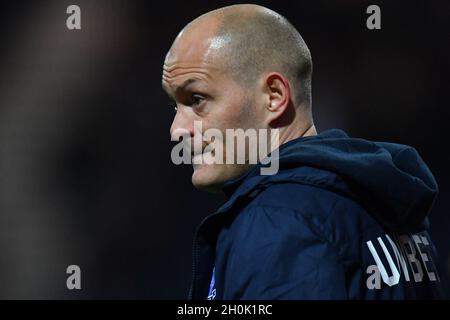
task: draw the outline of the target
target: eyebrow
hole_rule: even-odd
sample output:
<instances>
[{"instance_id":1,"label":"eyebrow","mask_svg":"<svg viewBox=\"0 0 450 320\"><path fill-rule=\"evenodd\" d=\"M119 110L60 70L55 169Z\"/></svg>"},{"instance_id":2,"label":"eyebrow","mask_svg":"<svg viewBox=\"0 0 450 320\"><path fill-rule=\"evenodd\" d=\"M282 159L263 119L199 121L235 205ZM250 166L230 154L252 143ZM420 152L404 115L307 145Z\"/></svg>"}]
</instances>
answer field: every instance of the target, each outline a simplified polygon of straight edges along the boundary
<instances>
[{"instance_id":1,"label":"eyebrow","mask_svg":"<svg viewBox=\"0 0 450 320\"><path fill-rule=\"evenodd\" d=\"M175 89L175 96L180 95L186 88L188 86L193 83L198 81L198 79L190 78L186 80L183 83ZM170 98L171 96L167 91L166 87L163 84L163 88L168 94Z\"/></svg>"},{"instance_id":2,"label":"eyebrow","mask_svg":"<svg viewBox=\"0 0 450 320\"><path fill-rule=\"evenodd\" d=\"M195 82L197 82L197 79L190 78L190 79L185 80L182 84L175 89L175 94L178 95L182 93L182 91L185 91L186 87Z\"/></svg>"}]
</instances>

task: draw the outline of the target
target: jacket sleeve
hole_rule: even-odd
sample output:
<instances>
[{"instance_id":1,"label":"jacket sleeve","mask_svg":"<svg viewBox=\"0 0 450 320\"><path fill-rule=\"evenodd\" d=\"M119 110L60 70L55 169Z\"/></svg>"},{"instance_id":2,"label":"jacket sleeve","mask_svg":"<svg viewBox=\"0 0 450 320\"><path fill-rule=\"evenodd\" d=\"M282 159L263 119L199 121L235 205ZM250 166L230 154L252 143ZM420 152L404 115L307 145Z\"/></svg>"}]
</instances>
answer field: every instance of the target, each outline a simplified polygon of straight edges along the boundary
<instances>
[{"instance_id":1,"label":"jacket sleeve","mask_svg":"<svg viewBox=\"0 0 450 320\"><path fill-rule=\"evenodd\" d=\"M234 244L229 254L226 268L224 272L223 299L347 299L345 269L339 258L338 249L328 241L305 215L289 208L278 207L258 206L249 210L232 224L241 224L235 234Z\"/></svg>"}]
</instances>

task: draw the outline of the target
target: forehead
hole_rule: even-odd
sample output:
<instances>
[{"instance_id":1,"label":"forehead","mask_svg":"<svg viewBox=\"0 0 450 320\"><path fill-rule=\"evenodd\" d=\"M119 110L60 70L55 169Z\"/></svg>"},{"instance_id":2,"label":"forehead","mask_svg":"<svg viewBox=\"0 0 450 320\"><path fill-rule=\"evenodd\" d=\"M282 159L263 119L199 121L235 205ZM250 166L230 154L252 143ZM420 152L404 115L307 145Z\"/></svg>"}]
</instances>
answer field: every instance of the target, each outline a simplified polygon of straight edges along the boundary
<instances>
[{"instance_id":1,"label":"forehead","mask_svg":"<svg viewBox=\"0 0 450 320\"><path fill-rule=\"evenodd\" d=\"M202 80L210 80L224 71L222 53L229 39L222 36L216 36L203 39L194 36L196 35L192 33L183 37L178 36L174 44L166 56L163 68L163 86L172 86L185 78L190 76Z\"/></svg>"}]
</instances>

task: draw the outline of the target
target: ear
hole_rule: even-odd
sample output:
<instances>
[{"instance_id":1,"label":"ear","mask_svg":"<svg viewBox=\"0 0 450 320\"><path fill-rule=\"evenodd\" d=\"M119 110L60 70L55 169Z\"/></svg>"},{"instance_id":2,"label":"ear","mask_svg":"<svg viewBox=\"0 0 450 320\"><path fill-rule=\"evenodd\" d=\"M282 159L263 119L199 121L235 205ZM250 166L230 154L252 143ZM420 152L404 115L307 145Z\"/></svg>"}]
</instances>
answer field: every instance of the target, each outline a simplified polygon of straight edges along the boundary
<instances>
[{"instance_id":1,"label":"ear","mask_svg":"<svg viewBox=\"0 0 450 320\"><path fill-rule=\"evenodd\" d=\"M267 115L266 120L268 125L272 123L276 120L281 118L286 112L291 102L291 90L288 79L279 73L275 72L272 72L265 76L264 84L266 93L266 108L268 112L266 112Z\"/></svg>"}]
</instances>

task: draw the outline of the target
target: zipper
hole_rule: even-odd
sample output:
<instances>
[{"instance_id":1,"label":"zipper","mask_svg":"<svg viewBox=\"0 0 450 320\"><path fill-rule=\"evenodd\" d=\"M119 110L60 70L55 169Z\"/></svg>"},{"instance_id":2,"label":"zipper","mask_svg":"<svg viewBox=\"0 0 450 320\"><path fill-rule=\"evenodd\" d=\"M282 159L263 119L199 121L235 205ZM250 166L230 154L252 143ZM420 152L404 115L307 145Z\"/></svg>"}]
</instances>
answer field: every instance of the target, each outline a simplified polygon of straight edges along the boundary
<instances>
[{"instance_id":1,"label":"zipper","mask_svg":"<svg viewBox=\"0 0 450 320\"><path fill-rule=\"evenodd\" d=\"M192 273L191 284L188 297L188 300L193 300L195 293L197 281L197 275L198 253L199 251L198 246L198 235L202 226L206 223L206 221L215 216L220 214L216 212L204 218L197 227L195 231L194 236L192 254Z\"/></svg>"},{"instance_id":2,"label":"zipper","mask_svg":"<svg viewBox=\"0 0 450 320\"><path fill-rule=\"evenodd\" d=\"M193 300L194 293L196 282L196 270L198 258L198 239L197 241L198 233L200 228L203 223L203 220L195 230L194 237L192 251L192 258L191 279L191 283L188 298L188 300Z\"/></svg>"},{"instance_id":3,"label":"zipper","mask_svg":"<svg viewBox=\"0 0 450 320\"><path fill-rule=\"evenodd\" d=\"M226 203L215 212L204 218L197 227L195 231L194 236L192 254L192 274L191 283L189 292L188 296L188 300L193 300L196 295L197 279L197 270L199 250L198 245L198 237L200 230L205 224L207 221L220 215L222 215L229 211L231 207L232 207L243 198L248 196L248 193L253 190L250 187L250 189L239 195L230 201ZM256 191L260 192L261 188L258 188L251 193Z\"/></svg>"}]
</instances>

